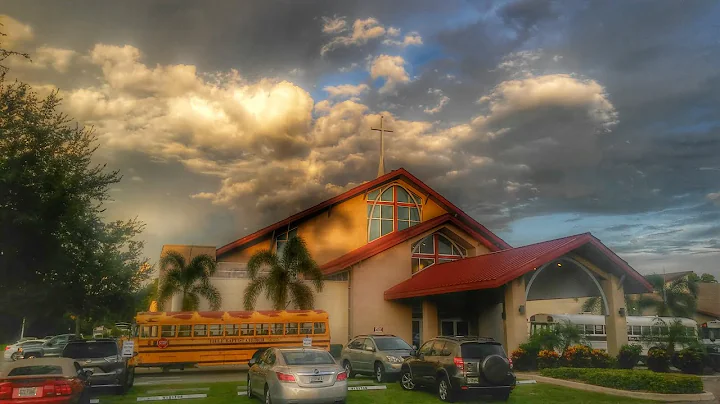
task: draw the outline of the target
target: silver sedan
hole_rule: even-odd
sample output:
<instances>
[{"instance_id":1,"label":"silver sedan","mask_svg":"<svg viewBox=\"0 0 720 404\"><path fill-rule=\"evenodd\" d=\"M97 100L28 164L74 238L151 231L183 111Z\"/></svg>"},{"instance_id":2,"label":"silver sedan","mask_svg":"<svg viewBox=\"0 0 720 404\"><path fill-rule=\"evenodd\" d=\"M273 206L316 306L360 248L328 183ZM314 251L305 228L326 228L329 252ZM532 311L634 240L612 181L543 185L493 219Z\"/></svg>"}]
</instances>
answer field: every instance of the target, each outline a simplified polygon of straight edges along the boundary
<instances>
[{"instance_id":1,"label":"silver sedan","mask_svg":"<svg viewBox=\"0 0 720 404\"><path fill-rule=\"evenodd\" d=\"M247 392L249 397L263 397L265 404L306 403L345 403L347 395L347 375L345 371L326 350L316 348L269 348L257 359L251 359L249 363L250 368L248 373Z\"/></svg>"}]
</instances>

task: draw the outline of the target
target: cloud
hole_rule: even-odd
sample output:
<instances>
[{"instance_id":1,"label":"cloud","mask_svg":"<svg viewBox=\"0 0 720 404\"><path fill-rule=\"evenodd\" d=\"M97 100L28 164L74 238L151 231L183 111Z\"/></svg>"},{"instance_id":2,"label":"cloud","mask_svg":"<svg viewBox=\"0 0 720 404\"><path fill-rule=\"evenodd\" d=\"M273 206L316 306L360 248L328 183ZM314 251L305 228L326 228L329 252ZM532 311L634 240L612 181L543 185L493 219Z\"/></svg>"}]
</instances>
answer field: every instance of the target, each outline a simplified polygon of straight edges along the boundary
<instances>
[{"instance_id":1,"label":"cloud","mask_svg":"<svg viewBox=\"0 0 720 404\"><path fill-rule=\"evenodd\" d=\"M347 84L345 85L331 86L327 86L323 88L330 96L334 98L349 97L356 97L365 92L370 88L366 84L352 85Z\"/></svg>"},{"instance_id":2,"label":"cloud","mask_svg":"<svg viewBox=\"0 0 720 404\"><path fill-rule=\"evenodd\" d=\"M34 33L32 27L4 14L0 14L0 32L5 33L4 37L0 38L0 41L5 49L17 51L21 49L16 49L21 43L31 41L34 37Z\"/></svg>"},{"instance_id":3,"label":"cloud","mask_svg":"<svg viewBox=\"0 0 720 404\"><path fill-rule=\"evenodd\" d=\"M423 43L422 38L419 33L415 32L411 32L404 37L402 41L395 40L391 39L385 39L382 43L386 45L393 45L397 46L406 47L412 45L422 45ZM399 34L399 30L397 33Z\"/></svg>"},{"instance_id":4,"label":"cloud","mask_svg":"<svg viewBox=\"0 0 720 404\"><path fill-rule=\"evenodd\" d=\"M431 108L424 108L424 112L428 114L434 114L439 113L450 100L449 97L445 96L441 90L437 89L429 89L427 93L432 94L439 96L437 105Z\"/></svg>"},{"instance_id":5,"label":"cloud","mask_svg":"<svg viewBox=\"0 0 720 404\"><path fill-rule=\"evenodd\" d=\"M401 83L406 83L410 81L407 71L405 69L405 60L400 56L392 56L384 54L378 56L371 61L369 68L372 79L384 78L385 82L379 91L383 93L393 92L397 85Z\"/></svg>"},{"instance_id":6,"label":"cloud","mask_svg":"<svg viewBox=\"0 0 720 404\"><path fill-rule=\"evenodd\" d=\"M385 28L374 18L368 18L366 19L357 19L353 24L352 32L347 36L339 36L334 38L328 43L321 48L321 56L339 47L344 47L364 45L370 40L384 36L386 32Z\"/></svg>"},{"instance_id":7,"label":"cloud","mask_svg":"<svg viewBox=\"0 0 720 404\"><path fill-rule=\"evenodd\" d=\"M714 192L716 193L711 193L707 194L707 199L713 202L714 204L719 205L720 205L720 192Z\"/></svg>"},{"instance_id":8,"label":"cloud","mask_svg":"<svg viewBox=\"0 0 720 404\"><path fill-rule=\"evenodd\" d=\"M345 31L347 27L346 17L338 17L336 16L331 18L329 17L322 17L323 24L322 33L339 33Z\"/></svg>"}]
</instances>

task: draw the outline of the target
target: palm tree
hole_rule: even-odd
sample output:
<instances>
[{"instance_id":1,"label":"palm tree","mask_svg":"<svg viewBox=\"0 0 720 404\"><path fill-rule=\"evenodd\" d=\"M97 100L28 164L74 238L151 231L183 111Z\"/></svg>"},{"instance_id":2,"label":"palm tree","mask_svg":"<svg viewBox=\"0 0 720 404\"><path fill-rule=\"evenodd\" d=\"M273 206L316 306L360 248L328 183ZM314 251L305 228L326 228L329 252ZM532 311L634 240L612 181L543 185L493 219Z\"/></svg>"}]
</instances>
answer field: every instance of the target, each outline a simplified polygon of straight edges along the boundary
<instances>
[{"instance_id":1,"label":"palm tree","mask_svg":"<svg viewBox=\"0 0 720 404\"><path fill-rule=\"evenodd\" d=\"M185 257L177 251L168 251L159 261L161 272L165 274L162 279L157 299L162 303L179 292L182 296L182 311L194 311L198 309L200 301L200 297L204 297L209 303L212 310L218 310L222 301L220 293L210 282L210 278L215 272L217 267L214 258L206 254L202 254L195 257L187 264Z\"/></svg>"},{"instance_id":2,"label":"palm tree","mask_svg":"<svg viewBox=\"0 0 720 404\"><path fill-rule=\"evenodd\" d=\"M665 282L665 278L661 275L654 274L644 277L653 287L653 293L637 296L625 295L626 306L628 315L641 315L645 309L649 309L659 316L691 317L696 313L698 289L697 282L686 277L669 282ZM605 315L601 297L590 297L583 305L581 310Z\"/></svg>"},{"instance_id":3,"label":"palm tree","mask_svg":"<svg viewBox=\"0 0 720 404\"><path fill-rule=\"evenodd\" d=\"M246 310L253 310L257 298L264 289L267 300L271 300L274 310L284 310L294 303L299 309L312 309L314 304L314 296L311 287L305 283L304 279L310 280L317 291L321 291L323 287L323 275L317 264L312 258L303 239L296 236L287 241L281 256L271 251L265 250L258 252L251 257L248 263L248 275L251 280L244 292L244 306Z\"/></svg>"}]
</instances>

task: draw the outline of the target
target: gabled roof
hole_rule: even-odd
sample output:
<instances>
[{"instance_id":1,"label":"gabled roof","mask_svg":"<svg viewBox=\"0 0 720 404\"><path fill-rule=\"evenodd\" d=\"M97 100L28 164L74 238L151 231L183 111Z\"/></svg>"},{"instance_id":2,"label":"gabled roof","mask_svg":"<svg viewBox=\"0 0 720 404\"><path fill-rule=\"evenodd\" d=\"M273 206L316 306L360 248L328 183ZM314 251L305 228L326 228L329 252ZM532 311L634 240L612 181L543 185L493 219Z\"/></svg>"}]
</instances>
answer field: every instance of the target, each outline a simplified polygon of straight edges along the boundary
<instances>
[{"instance_id":1,"label":"gabled roof","mask_svg":"<svg viewBox=\"0 0 720 404\"><path fill-rule=\"evenodd\" d=\"M414 237L418 236L439 226L446 224L453 224L473 237L489 248L493 246L487 239L454 216L449 214L445 214L426 221L419 224L403 230L395 232L368 243L363 246L324 264L320 267L325 275L331 275L393 247Z\"/></svg>"},{"instance_id":2,"label":"gabled roof","mask_svg":"<svg viewBox=\"0 0 720 404\"><path fill-rule=\"evenodd\" d=\"M589 233L576 235L496 252L447 263L433 265L416 274L411 278L385 291L385 299L389 300L432 295L472 290L495 288L507 283L586 244L592 245L611 260L621 270L649 290L653 290L651 286L641 275Z\"/></svg>"},{"instance_id":3,"label":"gabled roof","mask_svg":"<svg viewBox=\"0 0 720 404\"><path fill-rule=\"evenodd\" d=\"M471 228L475 229L476 233L482 234L482 238L490 242L493 247L489 247L493 252L512 247L503 240L424 183L404 169L400 168L373 180L365 183L303 211L223 246L217 249L216 254L218 256L268 235L277 230L285 228L289 225L311 216L344 201L371 190L386 183L403 178L421 190Z\"/></svg>"}]
</instances>

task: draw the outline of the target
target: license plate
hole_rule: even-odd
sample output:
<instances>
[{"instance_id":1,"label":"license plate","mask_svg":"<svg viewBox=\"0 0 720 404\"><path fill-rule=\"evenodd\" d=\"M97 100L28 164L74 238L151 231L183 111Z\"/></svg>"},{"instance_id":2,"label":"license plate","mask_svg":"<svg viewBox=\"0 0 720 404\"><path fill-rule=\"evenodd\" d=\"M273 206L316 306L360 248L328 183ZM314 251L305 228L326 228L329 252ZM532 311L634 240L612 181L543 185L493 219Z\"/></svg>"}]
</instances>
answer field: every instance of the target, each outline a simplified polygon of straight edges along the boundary
<instances>
[{"instance_id":1,"label":"license plate","mask_svg":"<svg viewBox=\"0 0 720 404\"><path fill-rule=\"evenodd\" d=\"M316 383L323 382L323 377L321 376L311 376L310 381L312 383Z\"/></svg>"},{"instance_id":2,"label":"license plate","mask_svg":"<svg viewBox=\"0 0 720 404\"><path fill-rule=\"evenodd\" d=\"M467 384L479 384L479 378L475 377L468 377L467 380Z\"/></svg>"},{"instance_id":3,"label":"license plate","mask_svg":"<svg viewBox=\"0 0 720 404\"><path fill-rule=\"evenodd\" d=\"M23 388L19 388L18 391L18 397L33 397L37 396L37 390L39 390L35 387L25 387Z\"/></svg>"}]
</instances>

